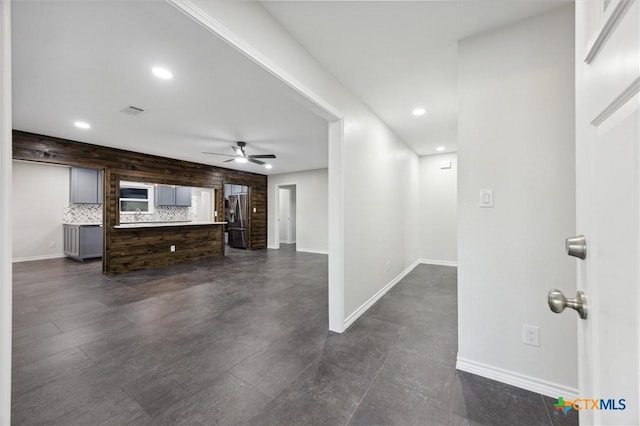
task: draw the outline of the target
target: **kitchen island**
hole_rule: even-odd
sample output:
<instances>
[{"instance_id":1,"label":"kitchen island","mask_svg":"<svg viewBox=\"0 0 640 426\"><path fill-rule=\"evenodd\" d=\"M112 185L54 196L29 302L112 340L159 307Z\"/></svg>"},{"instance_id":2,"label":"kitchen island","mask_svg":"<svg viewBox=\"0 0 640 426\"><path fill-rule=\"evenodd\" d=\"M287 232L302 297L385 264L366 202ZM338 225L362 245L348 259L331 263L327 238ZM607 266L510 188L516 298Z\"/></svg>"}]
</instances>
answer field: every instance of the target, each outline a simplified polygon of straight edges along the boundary
<instances>
[{"instance_id":1,"label":"kitchen island","mask_svg":"<svg viewBox=\"0 0 640 426\"><path fill-rule=\"evenodd\" d=\"M105 258L104 271L108 274L115 274L220 256L224 255L224 222L133 222L123 223L113 226L108 230L110 234L105 250Z\"/></svg>"}]
</instances>

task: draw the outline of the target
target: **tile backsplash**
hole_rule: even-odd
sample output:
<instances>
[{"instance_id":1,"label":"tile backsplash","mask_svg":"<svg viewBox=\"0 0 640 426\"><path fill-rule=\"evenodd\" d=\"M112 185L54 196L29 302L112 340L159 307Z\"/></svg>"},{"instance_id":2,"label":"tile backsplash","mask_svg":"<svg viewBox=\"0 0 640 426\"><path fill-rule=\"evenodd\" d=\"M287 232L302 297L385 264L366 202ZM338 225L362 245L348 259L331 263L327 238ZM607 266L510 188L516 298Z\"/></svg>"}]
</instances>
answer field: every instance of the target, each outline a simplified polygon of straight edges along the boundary
<instances>
[{"instance_id":1,"label":"tile backsplash","mask_svg":"<svg viewBox=\"0 0 640 426\"><path fill-rule=\"evenodd\" d=\"M70 224L77 223L102 223L103 218L102 209L102 205L94 204L69 204L64 208L63 221Z\"/></svg>"},{"instance_id":2,"label":"tile backsplash","mask_svg":"<svg viewBox=\"0 0 640 426\"><path fill-rule=\"evenodd\" d=\"M178 206L156 206L153 214L143 214L139 215L131 214L121 214L120 223L141 222L190 221L190 208ZM65 207L63 219L65 223L102 223L103 218L102 213L102 205L92 204L70 204Z\"/></svg>"},{"instance_id":3,"label":"tile backsplash","mask_svg":"<svg viewBox=\"0 0 640 426\"><path fill-rule=\"evenodd\" d=\"M188 207L174 206L156 206L153 214L120 214L120 223L137 222L157 222L180 221L189 221L190 217L189 213L191 209Z\"/></svg>"}]
</instances>

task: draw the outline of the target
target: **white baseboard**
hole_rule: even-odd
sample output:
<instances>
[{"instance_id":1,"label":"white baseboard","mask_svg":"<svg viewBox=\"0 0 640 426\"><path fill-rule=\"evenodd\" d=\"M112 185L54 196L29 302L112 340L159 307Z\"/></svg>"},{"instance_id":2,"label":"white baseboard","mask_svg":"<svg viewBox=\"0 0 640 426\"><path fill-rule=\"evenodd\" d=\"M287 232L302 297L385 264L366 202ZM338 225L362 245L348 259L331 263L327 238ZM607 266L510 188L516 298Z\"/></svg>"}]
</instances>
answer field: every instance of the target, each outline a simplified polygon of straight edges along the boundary
<instances>
[{"instance_id":1,"label":"white baseboard","mask_svg":"<svg viewBox=\"0 0 640 426\"><path fill-rule=\"evenodd\" d=\"M409 273L419 264L419 260L416 260L375 294L368 300L351 314L344 320L344 331L351 325L371 307Z\"/></svg>"},{"instance_id":2,"label":"white baseboard","mask_svg":"<svg viewBox=\"0 0 640 426\"><path fill-rule=\"evenodd\" d=\"M67 256L63 253L59 253L55 254L46 255L34 256L13 258L11 263L17 263L30 261L43 260L61 258L63 258Z\"/></svg>"},{"instance_id":3,"label":"white baseboard","mask_svg":"<svg viewBox=\"0 0 640 426\"><path fill-rule=\"evenodd\" d=\"M527 390L554 398L563 397L570 400L578 399L578 389L569 387L555 383L545 381L478 362L459 357L457 357L456 369L511 385Z\"/></svg>"},{"instance_id":4,"label":"white baseboard","mask_svg":"<svg viewBox=\"0 0 640 426\"><path fill-rule=\"evenodd\" d=\"M297 248L296 251L299 252L304 252L317 254L321 254L328 255L328 250L311 249L303 248Z\"/></svg>"},{"instance_id":5,"label":"white baseboard","mask_svg":"<svg viewBox=\"0 0 640 426\"><path fill-rule=\"evenodd\" d=\"M421 264L426 264L444 266L449 266L456 267L458 266L457 262L451 261L442 260L424 259L422 258L417 261Z\"/></svg>"}]
</instances>

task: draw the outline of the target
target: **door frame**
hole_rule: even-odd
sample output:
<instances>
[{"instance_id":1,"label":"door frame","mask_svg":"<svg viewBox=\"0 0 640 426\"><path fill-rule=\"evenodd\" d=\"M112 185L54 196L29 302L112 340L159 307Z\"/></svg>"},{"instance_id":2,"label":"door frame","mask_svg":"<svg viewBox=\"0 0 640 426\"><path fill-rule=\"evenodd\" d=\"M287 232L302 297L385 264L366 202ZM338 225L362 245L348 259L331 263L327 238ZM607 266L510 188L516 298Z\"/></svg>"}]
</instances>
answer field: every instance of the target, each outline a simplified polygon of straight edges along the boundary
<instances>
[{"instance_id":1,"label":"door frame","mask_svg":"<svg viewBox=\"0 0 640 426\"><path fill-rule=\"evenodd\" d=\"M274 217L275 215L274 249L280 249L280 189L287 189L291 187L295 188L296 194L296 202L294 212L296 219L295 228L296 242L297 244L298 232L298 218L297 187L297 183L289 183L285 184L277 184L275 188L275 205L276 209ZM289 197L291 202L291 192ZM289 207L291 211L291 203ZM296 250L297 252L297 245Z\"/></svg>"},{"instance_id":2,"label":"door frame","mask_svg":"<svg viewBox=\"0 0 640 426\"><path fill-rule=\"evenodd\" d=\"M0 241L0 424L10 424L11 412L12 324L12 214L11 210L12 188L12 106L11 47L11 1L0 1L0 156L0 233L4 236Z\"/></svg>"}]
</instances>

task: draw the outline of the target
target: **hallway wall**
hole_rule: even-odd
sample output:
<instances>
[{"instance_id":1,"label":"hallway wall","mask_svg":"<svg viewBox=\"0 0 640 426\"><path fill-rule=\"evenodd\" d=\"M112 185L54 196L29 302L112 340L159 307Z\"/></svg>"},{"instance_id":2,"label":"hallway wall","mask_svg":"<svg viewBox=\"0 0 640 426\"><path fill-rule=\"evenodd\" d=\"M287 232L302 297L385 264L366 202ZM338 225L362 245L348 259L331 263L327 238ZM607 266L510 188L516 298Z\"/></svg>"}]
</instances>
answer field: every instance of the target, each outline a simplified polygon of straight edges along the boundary
<instances>
[{"instance_id":1,"label":"hallway wall","mask_svg":"<svg viewBox=\"0 0 640 426\"><path fill-rule=\"evenodd\" d=\"M69 167L55 166L41 163L13 161L12 209L13 213L13 262L64 257L63 230L64 207L69 204Z\"/></svg>"},{"instance_id":2,"label":"hallway wall","mask_svg":"<svg viewBox=\"0 0 640 426\"><path fill-rule=\"evenodd\" d=\"M458 368L497 379L555 397L575 395L577 383L577 350L576 315L572 311L557 315L550 312L546 301L548 289L559 288L566 294L576 294L576 259L568 257L564 251L564 238L575 234L574 29L573 4L507 27L466 39L459 43L459 73L458 96L459 104L458 249L459 341ZM539 327L540 347L529 346L522 343L524 324ZM494 189L494 208L479 207L481 189Z\"/></svg>"},{"instance_id":3,"label":"hallway wall","mask_svg":"<svg viewBox=\"0 0 640 426\"><path fill-rule=\"evenodd\" d=\"M457 261L457 184L458 162L456 153L447 153L439 155L422 156L419 160L419 216L416 226L419 237L419 257L424 262L455 265ZM442 168L442 162L451 162L451 168Z\"/></svg>"}]
</instances>

